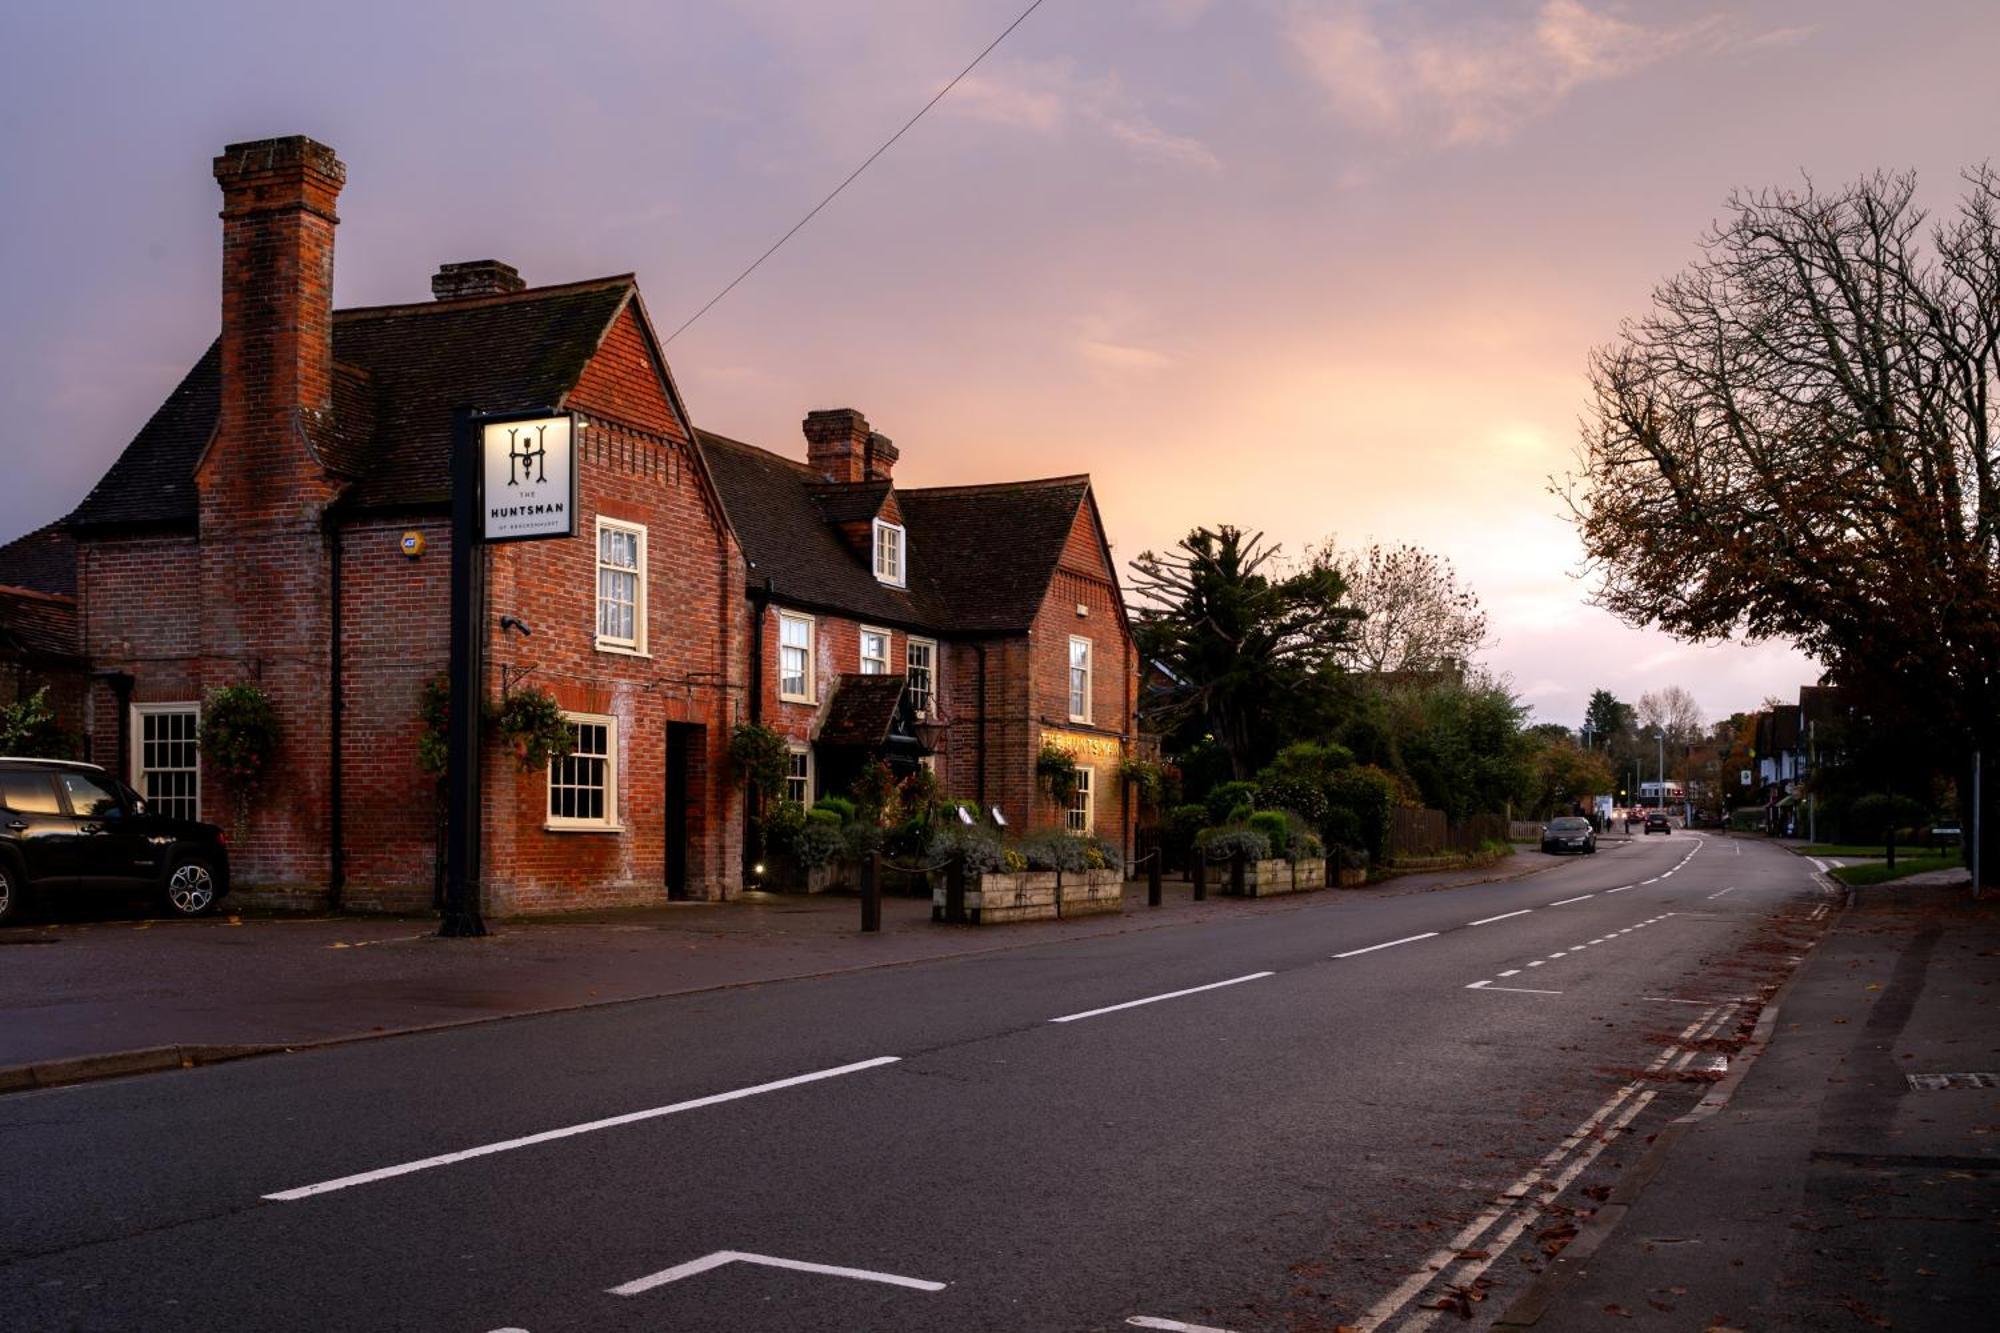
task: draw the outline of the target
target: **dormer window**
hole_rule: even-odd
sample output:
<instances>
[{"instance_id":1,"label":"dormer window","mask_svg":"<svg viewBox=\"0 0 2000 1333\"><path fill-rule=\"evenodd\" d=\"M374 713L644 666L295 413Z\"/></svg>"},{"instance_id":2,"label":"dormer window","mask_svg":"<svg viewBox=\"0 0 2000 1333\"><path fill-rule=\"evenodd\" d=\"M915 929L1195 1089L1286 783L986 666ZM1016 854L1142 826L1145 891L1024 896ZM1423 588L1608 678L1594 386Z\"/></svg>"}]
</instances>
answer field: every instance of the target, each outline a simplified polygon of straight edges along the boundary
<instances>
[{"instance_id":1,"label":"dormer window","mask_svg":"<svg viewBox=\"0 0 2000 1333\"><path fill-rule=\"evenodd\" d=\"M906 557L905 534L902 526L877 519L873 526L873 552L874 574L878 581L896 587L906 586Z\"/></svg>"}]
</instances>

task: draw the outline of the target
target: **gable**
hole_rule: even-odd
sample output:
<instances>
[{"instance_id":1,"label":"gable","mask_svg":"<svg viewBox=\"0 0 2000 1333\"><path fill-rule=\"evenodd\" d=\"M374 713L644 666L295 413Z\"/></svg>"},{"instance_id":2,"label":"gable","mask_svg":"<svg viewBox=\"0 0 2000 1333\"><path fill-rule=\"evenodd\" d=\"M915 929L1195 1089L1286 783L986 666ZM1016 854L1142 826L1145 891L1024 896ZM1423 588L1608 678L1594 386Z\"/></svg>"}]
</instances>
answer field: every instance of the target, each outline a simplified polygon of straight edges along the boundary
<instances>
[{"instance_id":1,"label":"gable","mask_svg":"<svg viewBox=\"0 0 2000 1333\"><path fill-rule=\"evenodd\" d=\"M585 412L594 411L685 444L687 436L669 395L635 305L628 303L611 324L569 395L570 404Z\"/></svg>"}]
</instances>

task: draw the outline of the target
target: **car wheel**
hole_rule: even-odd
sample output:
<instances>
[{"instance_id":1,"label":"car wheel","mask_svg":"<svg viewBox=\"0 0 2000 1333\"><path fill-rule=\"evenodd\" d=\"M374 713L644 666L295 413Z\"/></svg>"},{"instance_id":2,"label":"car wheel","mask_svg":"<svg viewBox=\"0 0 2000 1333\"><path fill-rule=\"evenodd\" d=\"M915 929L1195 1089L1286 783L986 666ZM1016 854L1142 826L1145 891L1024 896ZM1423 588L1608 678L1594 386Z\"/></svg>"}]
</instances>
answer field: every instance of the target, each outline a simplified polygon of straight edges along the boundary
<instances>
[{"instance_id":1,"label":"car wheel","mask_svg":"<svg viewBox=\"0 0 2000 1333\"><path fill-rule=\"evenodd\" d=\"M191 918L201 916L213 908L218 898L216 877L211 865L200 857L190 857L176 863L167 880L165 895L168 908L175 916Z\"/></svg>"},{"instance_id":2,"label":"car wheel","mask_svg":"<svg viewBox=\"0 0 2000 1333\"><path fill-rule=\"evenodd\" d=\"M5 924L20 911L20 899L23 887L21 880L14 867L8 860L0 857L0 924Z\"/></svg>"}]
</instances>

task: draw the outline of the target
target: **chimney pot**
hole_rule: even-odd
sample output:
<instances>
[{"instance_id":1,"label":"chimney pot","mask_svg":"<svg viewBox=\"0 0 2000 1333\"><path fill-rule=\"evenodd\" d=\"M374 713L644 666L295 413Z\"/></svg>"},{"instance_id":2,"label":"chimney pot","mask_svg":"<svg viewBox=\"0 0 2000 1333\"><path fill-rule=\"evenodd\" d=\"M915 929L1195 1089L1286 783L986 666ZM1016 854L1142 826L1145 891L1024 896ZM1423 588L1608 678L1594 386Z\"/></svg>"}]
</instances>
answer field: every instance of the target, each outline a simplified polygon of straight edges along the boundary
<instances>
[{"instance_id":1,"label":"chimney pot","mask_svg":"<svg viewBox=\"0 0 2000 1333\"><path fill-rule=\"evenodd\" d=\"M442 264L430 282L435 299L442 301L508 294L522 290L528 285L513 266L494 259L483 259Z\"/></svg>"}]
</instances>

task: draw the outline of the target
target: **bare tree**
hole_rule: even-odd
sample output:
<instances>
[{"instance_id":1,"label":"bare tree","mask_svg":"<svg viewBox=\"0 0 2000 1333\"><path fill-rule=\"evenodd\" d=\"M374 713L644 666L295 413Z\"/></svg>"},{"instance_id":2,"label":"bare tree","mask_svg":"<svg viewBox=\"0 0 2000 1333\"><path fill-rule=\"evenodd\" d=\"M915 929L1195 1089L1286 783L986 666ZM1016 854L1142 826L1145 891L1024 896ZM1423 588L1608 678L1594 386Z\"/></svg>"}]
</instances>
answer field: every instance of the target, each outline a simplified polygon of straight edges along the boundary
<instances>
[{"instance_id":1,"label":"bare tree","mask_svg":"<svg viewBox=\"0 0 2000 1333\"><path fill-rule=\"evenodd\" d=\"M1584 427L1579 470L1561 484L1597 577L1599 602L1633 624L1659 626L1687 639L1789 638L1823 661L1836 681L1925 731L1943 766L1960 775L1961 817L1968 817L1970 754L2000 743L2000 703L1992 668L2000 653L2000 173L1972 170L1957 213L1933 226L1914 202L1914 177L1877 175L1828 195L1813 189L1738 195L1704 241L1702 259L1655 291L1652 310L1590 359L1594 401Z\"/></svg>"},{"instance_id":2,"label":"bare tree","mask_svg":"<svg viewBox=\"0 0 2000 1333\"><path fill-rule=\"evenodd\" d=\"M1689 746L1702 737L1704 728L1701 710L1690 692L1677 685L1669 685L1657 691L1649 691L1641 694L1637 707L1637 719L1642 729L1662 734L1670 746Z\"/></svg>"},{"instance_id":3,"label":"bare tree","mask_svg":"<svg viewBox=\"0 0 2000 1333\"><path fill-rule=\"evenodd\" d=\"M1460 584L1450 560L1407 543L1390 549L1377 544L1342 561L1353 603L1366 614L1350 644L1350 662L1356 669L1378 672L1437 671L1467 665L1486 642L1487 620L1476 593Z\"/></svg>"}]
</instances>

